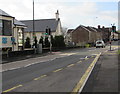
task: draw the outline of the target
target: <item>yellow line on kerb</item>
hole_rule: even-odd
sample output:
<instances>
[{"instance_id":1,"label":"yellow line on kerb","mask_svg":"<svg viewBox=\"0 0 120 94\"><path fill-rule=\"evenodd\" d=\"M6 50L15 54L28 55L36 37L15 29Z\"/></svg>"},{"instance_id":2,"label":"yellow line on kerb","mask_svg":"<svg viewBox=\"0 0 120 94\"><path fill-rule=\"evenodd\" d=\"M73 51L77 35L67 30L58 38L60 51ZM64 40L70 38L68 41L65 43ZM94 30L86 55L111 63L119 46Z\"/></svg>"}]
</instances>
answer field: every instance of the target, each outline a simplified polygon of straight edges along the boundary
<instances>
[{"instance_id":1,"label":"yellow line on kerb","mask_svg":"<svg viewBox=\"0 0 120 94\"><path fill-rule=\"evenodd\" d=\"M23 86L24 85L20 85L16 86L7 90L3 91L3 93L8 92L9 92L15 89Z\"/></svg>"},{"instance_id":2,"label":"yellow line on kerb","mask_svg":"<svg viewBox=\"0 0 120 94\"><path fill-rule=\"evenodd\" d=\"M90 65L80 80L72 91L72 93L70 94L78 94L76 93L81 92L89 76L92 71L92 70L94 67L101 54L102 53L98 54L94 60Z\"/></svg>"},{"instance_id":3,"label":"yellow line on kerb","mask_svg":"<svg viewBox=\"0 0 120 94\"><path fill-rule=\"evenodd\" d=\"M82 62L83 61L79 61L77 62L78 64Z\"/></svg>"},{"instance_id":4,"label":"yellow line on kerb","mask_svg":"<svg viewBox=\"0 0 120 94\"><path fill-rule=\"evenodd\" d=\"M71 64L66 67L71 67L75 65L76 64Z\"/></svg>"},{"instance_id":5,"label":"yellow line on kerb","mask_svg":"<svg viewBox=\"0 0 120 94\"><path fill-rule=\"evenodd\" d=\"M48 75L43 75L39 77L34 79L34 80L38 80L47 76Z\"/></svg>"},{"instance_id":6,"label":"yellow line on kerb","mask_svg":"<svg viewBox=\"0 0 120 94\"><path fill-rule=\"evenodd\" d=\"M62 70L63 68L59 69L58 69L52 72L57 72Z\"/></svg>"},{"instance_id":7,"label":"yellow line on kerb","mask_svg":"<svg viewBox=\"0 0 120 94\"><path fill-rule=\"evenodd\" d=\"M85 60L88 60L90 58L85 58Z\"/></svg>"}]
</instances>

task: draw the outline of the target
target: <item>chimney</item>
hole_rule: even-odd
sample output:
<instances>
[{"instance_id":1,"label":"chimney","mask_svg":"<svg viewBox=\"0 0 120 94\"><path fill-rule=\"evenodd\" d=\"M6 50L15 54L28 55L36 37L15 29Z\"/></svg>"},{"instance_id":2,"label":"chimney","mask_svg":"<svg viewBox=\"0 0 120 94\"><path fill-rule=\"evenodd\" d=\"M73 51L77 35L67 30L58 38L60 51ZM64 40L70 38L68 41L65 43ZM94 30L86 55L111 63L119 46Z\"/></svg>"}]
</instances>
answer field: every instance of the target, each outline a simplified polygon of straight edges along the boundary
<instances>
[{"instance_id":1,"label":"chimney","mask_svg":"<svg viewBox=\"0 0 120 94\"><path fill-rule=\"evenodd\" d=\"M106 28L104 26L101 28Z\"/></svg>"},{"instance_id":2,"label":"chimney","mask_svg":"<svg viewBox=\"0 0 120 94\"><path fill-rule=\"evenodd\" d=\"M98 25L98 29L100 29L100 25Z\"/></svg>"},{"instance_id":3,"label":"chimney","mask_svg":"<svg viewBox=\"0 0 120 94\"><path fill-rule=\"evenodd\" d=\"M59 13L58 9L56 14L55 12L56 16L56 19L58 22L59 18Z\"/></svg>"}]
</instances>

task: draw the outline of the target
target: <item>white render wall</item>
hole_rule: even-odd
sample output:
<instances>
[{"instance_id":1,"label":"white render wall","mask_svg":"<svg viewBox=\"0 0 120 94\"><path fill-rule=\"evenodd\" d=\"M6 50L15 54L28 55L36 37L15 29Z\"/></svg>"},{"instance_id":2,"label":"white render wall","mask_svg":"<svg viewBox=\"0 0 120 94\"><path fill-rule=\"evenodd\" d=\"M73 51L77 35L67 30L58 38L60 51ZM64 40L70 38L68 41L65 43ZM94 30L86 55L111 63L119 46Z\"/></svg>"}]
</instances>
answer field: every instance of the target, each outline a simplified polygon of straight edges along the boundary
<instances>
[{"instance_id":1,"label":"white render wall","mask_svg":"<svg viewBox=\"0 0 120 94\"><path fill-rule=\"evenodd\" d=\"M25 27L21 26L17 26L19 25L15 26L14 25L14 18L10 17L0 16L0 19L12 21L12 36L5 36L1 35L0 38L1 43L0 41L1 44L0 45L3 45L1 46L0 47L1 48L7 48L11 47L12 49L12 51L18 51L19 50L18 47L19 46L18 43L18 38L19 40L18 34L18 30L20 30ZM7 38L7 43L6 44L2 43L2 38L4 38L2 37ZM15 43L17 44L12 44L11 37L14 37L15 39Z\"/></svg>"},{"instance_id":2,"label":"white render wall","mask_svg":"<svg viewBox=\"0 0 120 94\"><path fill-rule=\"evenodd\" d=\"M52 33L53 37L64 34L62 32L61 22L59 20L58 25L56 29L56 32L52 32L51 35ZM26 38L29 37L31 42L31 46L33 43L33 32L25 32L24 35L24 39L26 42ZM37 38L37 39L39 43L40 37L41 39L41 36L45 37L45 32L35 32L35 34Z\"/></svg>"},{"instance_id":3,"label":"white render wall","mask_svg":"<svg viewBox=\"0 0 120 94\"><path fill-rule=\"evenodd\" d=\"M2 46L0 46L1 48L5 48L12 47L12 50L14 50L14 48L12 44L11 39L12 36L2 36L1 34L0 39ZM0 16L0 19L5 20L7 20L12 21L12 28L13 28L13 18L12 17L8 17ZM2 38L7 38L7 43L6 44L2 43ZM12 31L13 34L13 29Z\"/></svg>"},{"instance_id":4,"label":"white render wall","mask_svg":"<svg viewBox=\"0 0 120 94\"><path fill-rule=\"evenodd\" d=\"M13 36L15 39L15 43L17 44L14 44L14 51L18 51L18 28L16 28L18 27L14 28L14 32Z\"/></svg>"},{"instance_id":5,"label":"white render wall","mask_svg":"<svg viewBox=\"0 0 120 94\"><path fill-rule=\"evenodd\" d=\"M59 20L58 25L56 30L56 34L54 35L58 35L56 36L61 35L64 33L62 33L61 22Z\"/></svg>"}]
</instances>

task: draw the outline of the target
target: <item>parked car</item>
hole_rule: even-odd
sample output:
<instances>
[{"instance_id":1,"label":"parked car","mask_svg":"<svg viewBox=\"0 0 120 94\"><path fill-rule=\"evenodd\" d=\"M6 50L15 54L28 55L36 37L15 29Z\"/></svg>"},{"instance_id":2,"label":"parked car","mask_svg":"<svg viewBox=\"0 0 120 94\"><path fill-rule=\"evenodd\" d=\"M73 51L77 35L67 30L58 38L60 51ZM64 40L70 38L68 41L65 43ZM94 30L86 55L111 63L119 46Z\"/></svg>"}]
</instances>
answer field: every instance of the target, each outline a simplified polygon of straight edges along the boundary
<instances>
[{"instance_id":1,"label":"parked car","mask_svg":"<svg viewBox=\"0 0 120 94\"><path fill-rule=\"evenodd\" d=\"M102 47L103 49L105 46L105 44L103 40L97 40L96 43L96 48Z\"/></svg>"}]
</instances>

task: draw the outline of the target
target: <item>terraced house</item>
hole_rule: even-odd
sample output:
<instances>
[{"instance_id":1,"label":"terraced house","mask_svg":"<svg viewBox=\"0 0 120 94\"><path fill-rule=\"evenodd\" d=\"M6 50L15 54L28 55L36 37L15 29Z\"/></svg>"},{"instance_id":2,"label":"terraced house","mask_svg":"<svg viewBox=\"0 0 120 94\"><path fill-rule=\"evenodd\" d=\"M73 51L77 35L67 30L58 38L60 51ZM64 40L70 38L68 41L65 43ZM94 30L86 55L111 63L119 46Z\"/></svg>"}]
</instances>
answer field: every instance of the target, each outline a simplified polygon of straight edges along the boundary
<instances>
[{"instance_id":1,"label":"terraced house","mask_svg":"<svg viewBox=\"0 0 120 94\"><path fill-rule=\"evenodd\" d=\"M23 33L25 26L26 25L21 22L15 19L16 18L8 14L2 10L0 8L0 42L1 40L0 49L1 47L3 51L9 51L7 50L12 51L16 51L20 50L20 46L23 50L24 46L23 43L25 43L21 40L23 40Z\"/></svg>"},{"instance_id":2,"label":"terraced house","mask_svg":"<svg viewBox=\"0 0 120 94\"><path fill-rule=\"evenodd\" d=\"M98 28L93 27L89 26L85 26L81 25L76 28L71 30L71 29L68 30L66 36L65 37L65 41L67 45L71 44L71 43L75 45L73 46L84 46L89 43L90 44L94 46L95 41L102 39L103 40L106 42L108 42L109 41L110 33L109 29L111 30L111 28L106 28L105 27L101 28L100 27L99 25Z\"/></svg>"}]
</instances>

